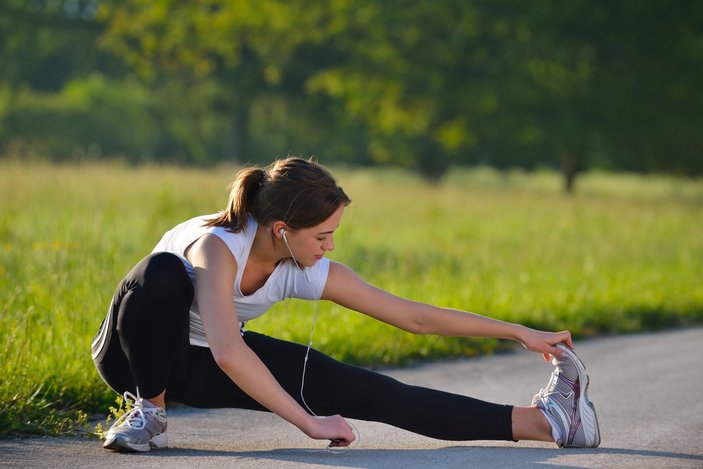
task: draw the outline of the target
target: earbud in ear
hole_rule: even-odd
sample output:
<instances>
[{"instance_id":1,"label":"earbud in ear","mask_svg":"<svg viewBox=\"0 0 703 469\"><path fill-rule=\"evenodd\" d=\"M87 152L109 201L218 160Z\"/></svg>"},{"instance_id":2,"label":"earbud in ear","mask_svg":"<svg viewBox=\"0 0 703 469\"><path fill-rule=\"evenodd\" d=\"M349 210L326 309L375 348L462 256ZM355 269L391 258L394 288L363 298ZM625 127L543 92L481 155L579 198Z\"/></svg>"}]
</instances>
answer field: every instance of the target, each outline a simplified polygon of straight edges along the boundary
<instances>
[{"instance_id":1,"label":"earbud in ear","mask_svg":"<svg viewBox=\"0 0 703 469\"><path fill-rule=\"evenodd\" d=\"M282 227L279 231L279 233L281 236L285 236L285 229L283 228Z\"/></svg>"}]
</instances>

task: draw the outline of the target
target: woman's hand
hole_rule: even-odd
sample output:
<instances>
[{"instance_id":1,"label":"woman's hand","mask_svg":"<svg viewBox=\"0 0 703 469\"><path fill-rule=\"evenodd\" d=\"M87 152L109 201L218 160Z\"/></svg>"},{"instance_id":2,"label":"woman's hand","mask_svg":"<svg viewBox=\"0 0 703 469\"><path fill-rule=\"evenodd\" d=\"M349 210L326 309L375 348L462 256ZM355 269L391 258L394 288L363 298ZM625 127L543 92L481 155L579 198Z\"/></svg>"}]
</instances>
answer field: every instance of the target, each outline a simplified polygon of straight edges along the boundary
<instances>
[{"instance_id":1,"label":"woman's hand","mask_svg":"<svg viewBox=\"0 0 703 469\"><path fill-rule=\"evenodd\" d=\"M331 441L329 447L345 447L350 445L356 438L350 425L346 422L344 418L339 415L324 417L314 417L312 423L310 430L304 432L313 439L327 439Z\"/></svg>"},{"instance_id":2,"label":"woman's hand","mask_svg":"<svg viewBox=\"0 0 703 469\"><path fill-rule=\"evenodd\" d=\"M562 352L554 346L560 343L564 343L570 348L574 348L570 332L569 331L553 332L548 332L536 330L525 327L521 327L518 333L518 342L528 350L535 352L542 353L544 357L545 361L550 361L552 356L561 356Z\"/></svg>"}]
</instances>

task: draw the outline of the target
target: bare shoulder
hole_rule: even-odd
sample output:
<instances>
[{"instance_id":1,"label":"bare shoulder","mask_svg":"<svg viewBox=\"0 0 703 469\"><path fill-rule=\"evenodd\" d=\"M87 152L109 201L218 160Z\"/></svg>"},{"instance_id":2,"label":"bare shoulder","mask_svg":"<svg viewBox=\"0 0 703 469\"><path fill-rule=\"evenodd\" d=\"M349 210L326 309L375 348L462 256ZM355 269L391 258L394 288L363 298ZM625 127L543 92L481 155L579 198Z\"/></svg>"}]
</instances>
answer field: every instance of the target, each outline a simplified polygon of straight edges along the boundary
<instances>
[{"instance_id":1,"label":"bare shoulder","mask_svg":"<svg viewBox=\"0 0 703 469\"><path fill-rule=\"evenodd\" d=\"M350 268L343 264L335 261L331 261L327 280L323 294L323 299L331 300L340 303L347 303L350 299L360 294L367 294L376 289Z\"/></svg>"},{"instance_id":2,"label":"bare shoulder","mask_svg":"<svg viewBox=\"0 0 703 469\"><path fill-rule=\"evenodd\" d=\"M335 284L347 282L360 282L365 283L361 277L349 267L336 261L330 261L330 265L329 270L327 284L334 286Z\"/></svg>"},{"instance_id":3,"label":"bare shoulder","mask_svg":"<svg viewBox=\"0 0 703 469\"><path fill-rule=\"evenodd\" d=\"M196 240L185 250L185 257L195 266L200 266L204 267L223 264L232 264L236 267L236 260L223 240L211 233L207 233Z\"/></svg>"}]
</instances>

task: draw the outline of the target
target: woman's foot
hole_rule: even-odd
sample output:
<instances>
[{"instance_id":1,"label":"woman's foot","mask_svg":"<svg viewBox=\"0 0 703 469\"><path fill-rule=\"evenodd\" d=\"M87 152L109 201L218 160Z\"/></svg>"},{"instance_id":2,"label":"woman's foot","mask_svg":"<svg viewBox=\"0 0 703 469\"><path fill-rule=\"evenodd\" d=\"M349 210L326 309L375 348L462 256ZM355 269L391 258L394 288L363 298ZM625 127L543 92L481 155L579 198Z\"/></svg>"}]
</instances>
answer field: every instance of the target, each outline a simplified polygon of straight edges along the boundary
<instances>
[{"instance_id":1,"label":"woman's foot","mask_svg":"<svg viewBox=\"0 0 703 469\"><path fill-rule=\"evenodd\" d=\"M132 401L132 408L115 422L106 434L106 439L103 447L111 450L131 452L146 452L153 448L164 448L168 446L166 413L164 409L126 391L124 397L127 402Z\"/></svg>"},{"instance_id":2,"label":"woman's foot","mask_svg":"<svg viewBox=\"0 0 703 469\"><path fill-rule=\"evenodd\" d=\"M563 344L556 345L563 353L563 357L553 357L552 362L555 368L546 387L533 397L532 404L540 409L553 427L556 442L559 447L597 447L600 443L600 433L594 405L588 399L587 394L589 379L584 365L575 352Z\"/></svg>"}]
</instances>

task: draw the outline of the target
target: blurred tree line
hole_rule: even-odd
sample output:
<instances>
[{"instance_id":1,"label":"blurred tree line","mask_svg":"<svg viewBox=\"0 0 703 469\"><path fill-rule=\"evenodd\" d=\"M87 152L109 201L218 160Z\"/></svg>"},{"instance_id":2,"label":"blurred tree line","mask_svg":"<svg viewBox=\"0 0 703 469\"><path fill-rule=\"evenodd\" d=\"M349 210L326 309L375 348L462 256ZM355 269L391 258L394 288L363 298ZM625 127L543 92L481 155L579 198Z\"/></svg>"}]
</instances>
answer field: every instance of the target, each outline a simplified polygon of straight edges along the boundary
<instances>
[{"instance_id":1,"label":"blurred tree line","mask_svg":"<svg viewBox=\"0 0 703 469\"><path fill-rule=\"evenodd\" d=\"M209 164L227 160L263 163L284 154L319 155L323 163L390 164L413 168L429 179L438 179L451 165L488 165L498 168L560 168L568 191L579 172L592 168L635 171L660 171L691 175L703 174L703 92L703 2L692 0L442 0L438 1L300 0L5 0L0 7L0 156L31 154L58 160L122 157L134 162L151 160Z\"/></svg>"}]
</instances>

